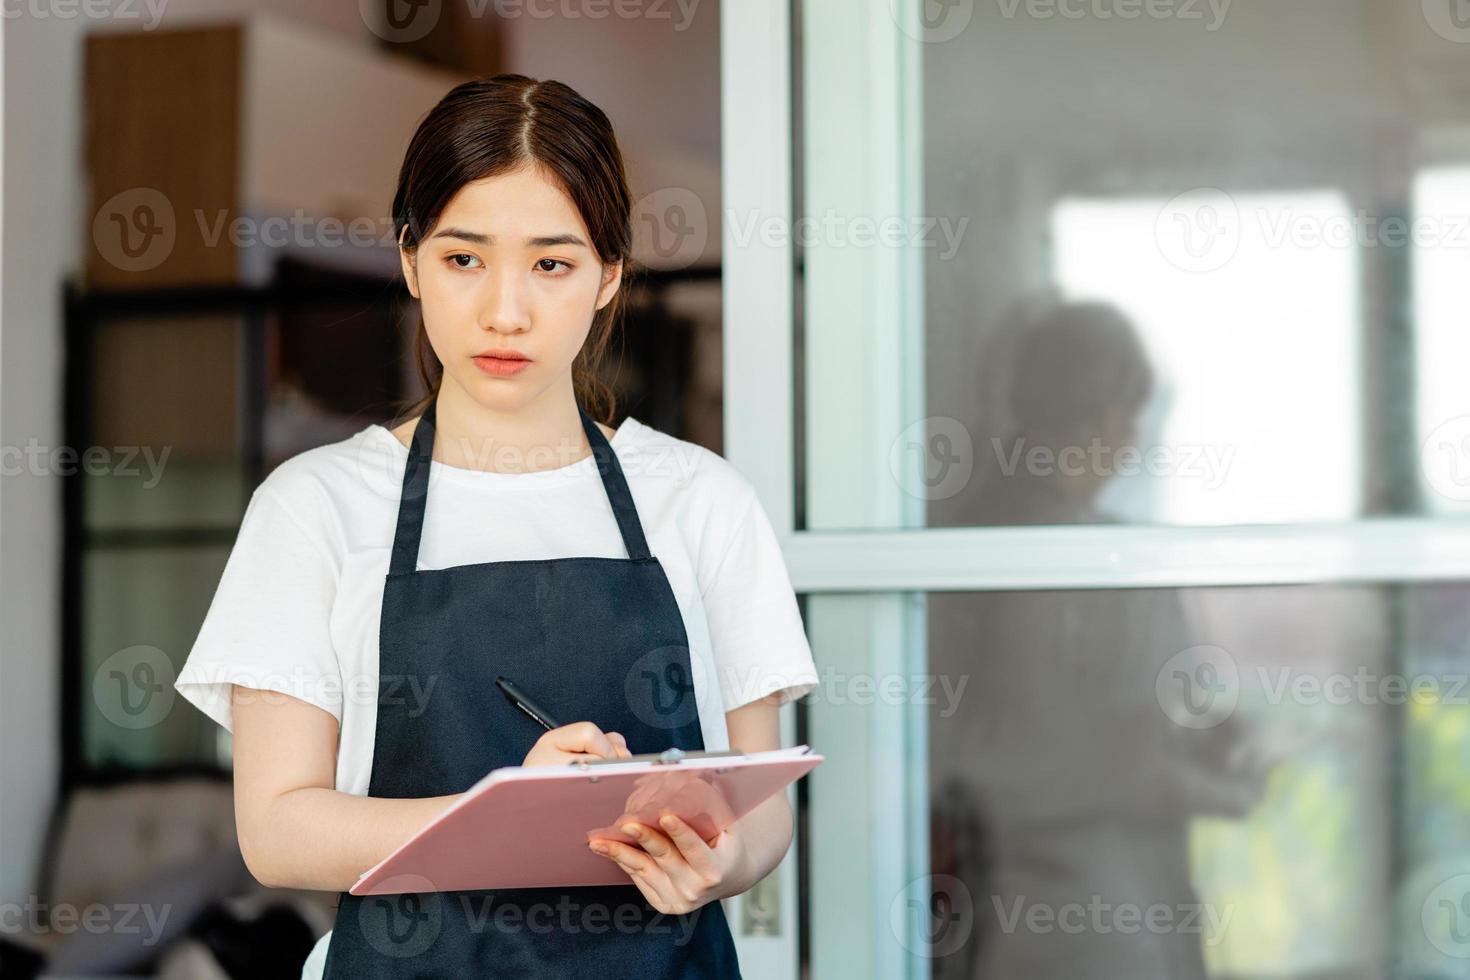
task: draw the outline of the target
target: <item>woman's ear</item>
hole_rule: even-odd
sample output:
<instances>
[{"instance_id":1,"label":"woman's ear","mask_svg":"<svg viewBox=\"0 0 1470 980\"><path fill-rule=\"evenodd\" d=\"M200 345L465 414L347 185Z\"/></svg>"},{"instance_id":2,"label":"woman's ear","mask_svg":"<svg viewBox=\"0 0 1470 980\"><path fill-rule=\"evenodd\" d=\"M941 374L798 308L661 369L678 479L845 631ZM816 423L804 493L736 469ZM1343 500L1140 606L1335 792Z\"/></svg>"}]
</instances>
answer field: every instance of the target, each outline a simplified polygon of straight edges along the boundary
<instances>
[{"instance_id":1,"label":"woman's ear","mask_svg":"<svg viewBox=\"0 0 1470 980\"><path fill-rule=\"evenodd\" d=\"M595 309L599 310L607 305L619 290L622 278L623 261L620 261L604 266L603 277Z\"/></svg>"},{"instance_id":2,"label":"woman's ear","mask_svg":"<svg viewBox=\"0 0 1470 980\"><path fill-rule=\"evenodd\" d=\"M405 280L412 296L416 299L420 298L416 267L416 249L405 247L405 240L409 227L405 225L399 235L400 260Z\"/></svg>"}]
</instances>

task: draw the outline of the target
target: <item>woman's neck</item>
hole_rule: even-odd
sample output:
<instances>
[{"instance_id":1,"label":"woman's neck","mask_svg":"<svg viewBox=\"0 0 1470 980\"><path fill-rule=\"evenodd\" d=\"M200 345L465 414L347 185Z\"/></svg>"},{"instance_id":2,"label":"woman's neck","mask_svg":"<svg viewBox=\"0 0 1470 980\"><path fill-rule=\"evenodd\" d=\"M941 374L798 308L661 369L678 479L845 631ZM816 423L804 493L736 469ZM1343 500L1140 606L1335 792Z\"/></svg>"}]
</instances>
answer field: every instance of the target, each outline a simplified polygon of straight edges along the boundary
<instances>
[{"instance_id":1,"label":"woman's neck","mask_svg":"<svg viewBox=\"0 0 1470 980\"><path fill-rule=\"evenodd\" d=\"M591 452L569 378L565 384L548 388L535 400L510 411L487 407L472 398L446 375L437 399L434 460L456 467L509 473L528 472L565 467L587 457ZM394 432L406 445L417 422L415 417ZM610 438L613 431L599 424L599 428Z\"/></svg>"}]
</instances>

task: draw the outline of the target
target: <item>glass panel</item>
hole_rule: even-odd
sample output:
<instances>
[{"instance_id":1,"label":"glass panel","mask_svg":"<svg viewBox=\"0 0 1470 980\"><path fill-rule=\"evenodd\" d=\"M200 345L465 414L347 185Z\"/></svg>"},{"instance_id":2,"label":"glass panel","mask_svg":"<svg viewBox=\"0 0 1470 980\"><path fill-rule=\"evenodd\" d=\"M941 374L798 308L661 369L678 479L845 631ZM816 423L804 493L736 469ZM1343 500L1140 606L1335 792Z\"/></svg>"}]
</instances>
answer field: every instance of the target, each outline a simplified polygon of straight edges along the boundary
<instances>
[{"instance_id":1,"label":"glass panel","mask_svg":"<svg viewBox=\"0 0 1470 980\"><path fill-rule=\"evenodd\" d=\"M85 526L90 530L235 529L251 492L236 418L241 317L232 314L110 318L92 327L92 374L90 390L92 443L79 460Z\"/></svg>"},{"instance_id":2,"label":"glass panel","mask_svg":"<svg viewBox=\"0 0 1470 980\"><path fill-rule=\"evenodd\" d=\"M310 302L286 302L266 319L262 333L264 365L263 472L269 472L290 457L317 446L345 439L373 422L387 421L411 387L416 396L418 381L410 353L416 316L401 316L393 284L377 279L341 275L287 260L276 269L276 280L280 289L312 298Z\"/></svg>"},{"instance_id":3,"label":"glass panel","mask_svg":"<svg viewBox=\"0 0 1470 980\"><path fill-rule=\"evenodd\" d=\"M145 547L94 550L83 558L83 661L79 696L84 763L93 767L121 766L134 769L186 764L229 765L217 735L218 725L177 697L172 683L196 637L229 555L229 541L220 545L173 549Z\"/></svg>"},{"instance_id":4,"label":"glass panel","mask_svg":"<svg viewBox=\"0 0 1470 980\"><path fill-rule=\"evenodd\" d=\"M244 462L232 460L224 461L177 456L164 447L149 445L111 454L111 464L91 474L83 470L84 521L90 530L160 530L170 528L214 528L225 534L238 525L250 492Z\"/></svg>"},{"instance_id":5,"label":"glass panel","mask_svg":"<svg viewBox=\"0 0 1470 980\"><path fill-rule=\"evenodd\" d=\"M830 758L810 779L807 835L811 977L1374 977L1465 977L1470 970L1470 626L1470 584L1422 586L1315 586L808 597L808 622L824 683L805 701L806 739ZM911 791L926 804L918 815L900 798ZM925 841L918 856L897 842Z\"/></svg>"},{"instance_id":6,"label":"glass panel","mask_svg":"<svg viewBox=\"0 0 1470 980\"><path fill-rule=\"evenodd\" d=\"M1464 323L1470 264L1470 64L1453 0L1400 4L1237 0L1231 3L1015 2L934 4L867 4L886 36L825 0L802 0L800 95L800 284L801 527L823 529L1096 522L1183 525L1326 522L1390 515L1462 515L1470 511L1470 390L1458 376L1470 350Z\"/></svg>"}]
</instances>

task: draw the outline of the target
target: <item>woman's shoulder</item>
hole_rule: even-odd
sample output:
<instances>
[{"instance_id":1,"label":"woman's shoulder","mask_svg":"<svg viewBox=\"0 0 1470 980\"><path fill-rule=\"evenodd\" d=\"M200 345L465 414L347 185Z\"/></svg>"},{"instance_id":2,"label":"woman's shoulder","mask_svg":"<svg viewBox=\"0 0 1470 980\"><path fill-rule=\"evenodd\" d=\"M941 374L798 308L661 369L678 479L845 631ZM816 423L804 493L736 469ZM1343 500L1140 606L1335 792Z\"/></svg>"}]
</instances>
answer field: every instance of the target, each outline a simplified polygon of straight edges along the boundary
<instances>
[{"instance_id":1,"label":"woman's shoulder","mask_svg":"<svg viewBox=\"0 0 1470 980\"><path fill-rule=\"evenodd\" d=\"M613 445L617 448L621 466L631 481L637 479L650 485L658 485L690 497L724 502L740 502L755 493L748 479L720 453L698 443L675 436L630 416L619 427Z\"/></svg>"},{"instance_id":2,"label":"woman's shoulder","mask_svg":"<svg viewBox=\"0 0 1470 980\"><path fill-rule=\"evenodd\" d=\"M337 512L367 504L396 501L400 491L404 464L402 452L395 452L395 437L384 425L373 423L344 438L300 451L277 463L259 484L256 492L274 496L301 514L329 510Z\"/></svg>"}]
</instances>

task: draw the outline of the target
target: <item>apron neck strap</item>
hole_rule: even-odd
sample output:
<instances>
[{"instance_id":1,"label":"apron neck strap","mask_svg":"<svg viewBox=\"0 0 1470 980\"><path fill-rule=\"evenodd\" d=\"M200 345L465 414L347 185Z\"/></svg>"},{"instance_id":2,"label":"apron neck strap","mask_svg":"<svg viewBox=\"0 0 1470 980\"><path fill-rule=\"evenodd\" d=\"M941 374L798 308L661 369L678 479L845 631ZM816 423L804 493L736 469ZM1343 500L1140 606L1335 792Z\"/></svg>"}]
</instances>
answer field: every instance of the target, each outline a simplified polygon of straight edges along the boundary
<instances>
[{"instance_id":1,"label":"apron neck strap","mask_svg":"<svg viewBox=\"0 0 1470 980\"><path fill-rule=\"evenodd\" d=\"M390 574L400 574L415 570L421 539L436 426L436 399L425 408L415 427L404 472L397 524L390 562ZM651 556L629 488L614 450L594 421L578 405L578 411L629 559L642 560Z\"/></svg>"}]
</instances>

